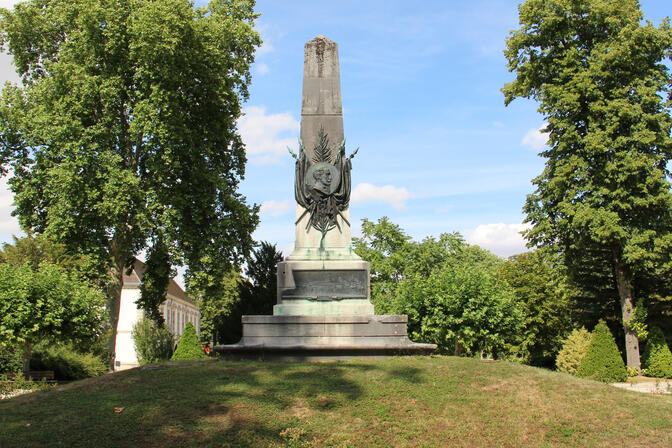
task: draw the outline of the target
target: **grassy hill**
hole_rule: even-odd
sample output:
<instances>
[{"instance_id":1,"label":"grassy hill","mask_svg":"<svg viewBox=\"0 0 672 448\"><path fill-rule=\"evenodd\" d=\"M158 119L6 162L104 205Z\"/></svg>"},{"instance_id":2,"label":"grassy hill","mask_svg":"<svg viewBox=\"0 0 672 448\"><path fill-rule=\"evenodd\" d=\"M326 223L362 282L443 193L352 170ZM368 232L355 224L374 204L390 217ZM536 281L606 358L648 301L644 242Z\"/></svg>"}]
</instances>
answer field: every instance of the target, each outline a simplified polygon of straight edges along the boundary
<instances>
[{"instance_id":1,"label":"grassy hill","mask_svg":"<svg viewBox=\"0 0 672 448\"><path fill-rule=\"evenodd\" d=\"M0 447L235 447L523 447L569 446L574 447L672 447L672 396L644 395L548 371L504 362L487 363L471 359L448 357L394 358L389 360L312 363L196 361L167 363L154 370L136 369L0 401Z\"/></svg>"}]
</instances>

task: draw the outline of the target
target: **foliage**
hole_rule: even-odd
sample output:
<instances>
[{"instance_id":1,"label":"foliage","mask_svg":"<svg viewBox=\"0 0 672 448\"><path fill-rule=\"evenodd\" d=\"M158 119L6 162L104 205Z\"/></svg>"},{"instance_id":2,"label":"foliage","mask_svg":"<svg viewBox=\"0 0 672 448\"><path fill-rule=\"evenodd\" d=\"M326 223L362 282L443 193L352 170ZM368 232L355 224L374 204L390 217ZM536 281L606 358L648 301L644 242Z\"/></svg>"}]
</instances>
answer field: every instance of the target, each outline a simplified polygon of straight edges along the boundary
<instances>
[{"instance_id":1,"label":"foliage","mask_svg":"<svg viewBox=\"0 0 672 448\"><path fill-rule=\"evenodd\" d=\"M404 279L415 277L428 277L431 273L440 270L447 262L478 265L487 270L493 270L502 263L498 257L479 247L466 244L462 236L457 233L442 233L438 240L432 237L426 238L420 242L415 242L397 225L393 223L386 217L381 217L376 224L366 219L362 219L362 238L353 238L353 248L358 255L370 263L372 301L378 314L390 314L401 305L398 301L403 302L403 297L397 294L397 290Z\"/></svg>"},{"instance_id":2,"label":"foliage","mask_svg":"<svg viewBox=\"0 0 672 448\"><path fill-rule=\"evenodd\" d=\"M158 323L152 319L142 318L134 325L132 332L132 336L136 353L138 360L141 365L154 363L170 359L173 353L174 341L173 335L163 323Z\"/></svg>"},{"instance_id":3,"label":"foliage","mask_svg":"<svg viewBox=\"0 0 672 448\"><path fill-rule=\"evenodd\" d=\"M643 359L643 367L646 371L647 376L662 378L672 378L672 353L662 332L658 327L653 327L650 332L645 348Z\"/></svg>"},{"instance_id":4,"label":"foliage","mask_svg":"<svg viewBox=\"0 0 672 448\"><path fill-rule=\"evenodd\" d=\"M31 378L26 379L20 370L10 374L0 374L0 397L13 396L20 392L27 391L46 390L52 388L54 384L49 384L43 379L39 381L36 381Z\"/></svg>"},{"instance_id":5,"label":"foliage","mask_svg":"<svg viewBox=\"0 0 672 448\"><path fill-rule=\"evenodd\" d=\"M626 369L613 337L609 329L604 321L600 321L592 332L591 341L586 354L583 358L577 372L577 376L604 382L621 382L626 380L628 376Z\"/></svg>"},{"instance_id":6,"label":"foliage","mask_svg":"<svg viewBox=\"0 0 672 448\"><path fill-rule=\"evenodd\" d=\"M194 297L201 313L200 329L202 339L212 341L216 343L234 343L239 341L242 333L239 310L241 298L241 285L244 281L238 269L233 269L220 278L216 287L210 288L219 290L220 294L208 294L202 291L197 291L194 287L188 290L190 296Z\"/></svg>"},{"instance_id":7,"label":"foliage","mask_svg":"<svg viewBox=\"0 0 672 448\"><path fill-rule=\"evenodd\" d=\"M510 257L501 267L499 274L512 288L523 309L523 325L521 330L522 340L518 349L519 355L525 363L538 366L551 367L564 339L572 326L572 304L570 298L574 291L568 283L563 268L555 257L543 250L537 250Z\"/></svg>"},{"instance_id":8,"label":"foliage","mask_svg":"<svg viewBox=\"0 0 672 448\"><path fill-rule=\"evenodd\" d=\"M176 349L171 358L171 360L192 360L207 357L199 340L195 330L191 322L187 322Z\"/></svg>"},{"instance_id":9,"label":"foliage","mask_svg":"<svg viewBox=\"0 0 672 448\"><path fill-rule=\"evenodd\" d=\"M415 322L409 334L413 340L438 344L440 352L447 353L475 355L491 354L495 357L512 352L512 346L516 344L523 320L521 312L512 289L505 283L498 280L493 274L474 266L455 264L446 266L426 278L418 277L402 281L398 294L405 299L402 306L395 312L409 315L409 320Z\"/></svg>"},{"instance_id":10,"label":"foliage","mask_svg":"<svg viewBox=\"0 0 672 448\"><path fill-rule=\"evenodd\" d=\"M391 223L387 217L381 217L376 224L366 219L362 219L362 238L353 238L353 246L356 253L370 263L371 287L371 299L378 314L388 314L396 296L396 289L403 276L407 260L406 256L411 246L410 237L398 225Z\"/></svg>"},{"instance_id":11,"label":"foliage","mask_svg":"<svg viewBox=\"0 0 672 448\"><path fill-rule=\"evenodd\" d=\"M147 277L143 276L143 280L140 286L140 296L136 302L139 309L145 310L145 316L153 320L160 325L164 323L164 318L159 307L166 299L166 292L170 281L175 275L170 263L169 253L166 245L159 241L150 248L150 252L145 265L145 272L149 272L154 273Z\"/></svg>"},{"instance_id":12,"label":"foliage","mask_svg":"<svg viewBox=\"0 0 672 448\"><path fill-rule=\"evenodd\" d=\"M40 344L33 350L30 362L31 370L49 370L54 371L56 380L76 380L103 375L107 373L107 361L96 355L89 353L82 353L74 349L71 345L63 344Z\"/></svg>"},{"instance_id":13,"label":"foliage","mask_svg":"<svg viewBox=\"0 0 672 448\"><path fill-rule=\"evenodd\" d=\"M275 244L263 241L248 257L245 272L247 278L243 278L238 271L232 271L222 279L223 286L221 295L217 297L207 296L201 296L198 300L201 311L201 337L206 339L210 339L218 343L234 343L239 341L242 335L242 327L241 316L246 315L271 315L277 300L277 263L283 259Z\"/></svg>"},{"instance_id":14,"label":"foliage","mask_svg":"<svg viewBox=\"0 0 672 448\"><path fill-rule=\"evenodd\" d=\"M417 341L437 343L441 352L456 353L501 355L510 351L517 340L522 318L521 310L510 287L496 275L503 260L478 247L467 245L459 234L441 234L439 238L426 238L420 242L415 242L398 226L383 217L376 223L364 219L362 223L362 238L352 240L357 255L370 262L372 300L378 314L408 314L408 335Z\"/></svg>"},{"instance_id":15,"label":"foliage","mask_svg":"<svg viewBox=\"0 0 672 448\"><path fill-rule=\"evenodd\" d=\"M640 341L646 341L648 334L648 328L646 322L648 315L647 310L641 298L637 302L632 314L631 320L627 322L627 327L636 334Z\"/></svg>"},{"instance_id":16,"label":"foliage","mask_svg":"<svg viewBox=\"0 0 672 448\"><path fill-rule=\"evenodd\" d=\"M258 248L254 249L247 261L246 274L248 281L241 284L241 296L242 314L247 315L265 315L272 314L273 310L273 306L277 303L277 263L283 260L282 252L281 254L275 245L268 242L262 241Z\"/></svg>"},{"instance_id":17,"label":"foliage","mask_svg":"<svg viewBox=\"0 0 672 448\"><path fill-rule=\"evenodd\" d=\"M139 252L147 248L148 258L141 304L154 319L171 266L187 264L186 282L217 296L220 278L242 260L252 247L251 233L258 222L258 208L248 206L236 189L244 174L246 158L244 146L235 126L247 97L254 51L262 42L253 27L256 16L253 0L213 0L206 6L196 7L188 0L90 2L86 0L28 0L0 13L0 42L12 55L23 85L5 86L0 99L0 171L7 173L11 165L10 188L15 194L16 214L24 230L49 236L73 253L87 255L99 274L106 276L113 342L115 338L122 274Z\"/></svg>"},{"instance_id":18,"label":"foliage","mask_svg":"<svg viewBox=\"0 0 672 448\"><path fill-rule=\"evenodd\" d=\"M672 85L665 61L672 53L672 31L667 19L657 28L650 23L642 24L642 15L637 0L592 0L577 2L561 0L528 0L519 7L521 28L512 32L507 41L506 54L509 70L516 73L516 79L502 88L507 105L517 97L533 98L540 103L539 109L547 122L548 148L540 154L548 160L543 173L534 180L535 192L528 196L525 206L526 221L534 225L526 234L531 245L548 247L562 253L571 275L579 279L585 271L607 272L618 289L625 335L628 367L639 368L639 350L637 336L628 326L634 306L634 287L638 277L651 272L669 270L672 239L672 201L667 164L672 154L670 105Z\"/></svg>"},{"instance_id":19,"label":"foliage","mask_svg":"<svg viewBox=\"0 0 672 448\"><path fill-rule=\"evenodd\" d=\"M69 271L73 271L77 269L82 261L68 254L64 246L50 240L43 235L29 235L25 237L19 238L13 235L13 244L8 243L4 243L0 255L0 262L9 264L15 266L19 266L28 263L36 271L41 264L45 262L58 265Z\"/></svg>"},{"instance_id":20,"label":"foliage","mask_svg":"<svg viewBox=\"0 0 672 448\"><path fill-rule=\"evenodd\" d=\"M20 346L17 344L11 344L7 343L0 346L0 375L5 375L12 374L18 371L21 371L23 366L23 353Z\"/></svg>"},{"instance_id":21,"label":"foliage","mask_svg":"<svg viewBox=\"0 0 672 448\"><path fill-rule=\"evenodd\" d=\"M105 299L100 291L87 285L73 275L52 264L44 263L35 271L30 265L14 266L0 263L0 346L20 345L24 354L24 370L27 369L32 345L42 341L66 340L84 343L94 341L102 335L105 315L104 310Z\"/></svg>"},{"instance_id":22,"label":"foliage","mask_svg":"<svg viewBox=\"0 0 672 448\"><path fill-rule=\"evenodd\" d=\"M582 362L588 351L591 341L591 334L583 327L579 329L574 329L564 341L561 349L556 358L556 366L558 371L576 375Z\"/></svg>"}]
</instances>

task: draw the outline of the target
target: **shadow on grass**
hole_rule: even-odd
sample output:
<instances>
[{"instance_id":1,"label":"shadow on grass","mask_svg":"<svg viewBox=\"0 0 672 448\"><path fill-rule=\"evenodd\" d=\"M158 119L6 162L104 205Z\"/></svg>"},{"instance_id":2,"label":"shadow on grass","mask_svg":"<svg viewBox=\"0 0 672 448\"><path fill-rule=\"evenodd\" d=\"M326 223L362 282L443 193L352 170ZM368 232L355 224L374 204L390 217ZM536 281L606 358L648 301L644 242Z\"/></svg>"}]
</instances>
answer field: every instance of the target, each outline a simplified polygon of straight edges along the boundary
<instances>
[{"instance_id":1,"label":"shadow on grass","mask_svg":"<svg viewBox=\"0 0 672 448\"><path fill-rule=\"evenodd\" d=\"M7 428L7 435L0 434L0 446L134 447L139 446L157 447L170 446L226 447L299 446L310 437L309 419L315 414L330 411L359 401L366 402L365 375L353 375L352 372L371 372L405 382L417 384L423 382L419 369L405 365L371 362L304 363L274 362L230 362L210 360L206 362L170 363L166 369L152 370L137 369L77 383L49 392L13 399L11 403L0 403L0 426Z\"/></svg>"}]
</instances>

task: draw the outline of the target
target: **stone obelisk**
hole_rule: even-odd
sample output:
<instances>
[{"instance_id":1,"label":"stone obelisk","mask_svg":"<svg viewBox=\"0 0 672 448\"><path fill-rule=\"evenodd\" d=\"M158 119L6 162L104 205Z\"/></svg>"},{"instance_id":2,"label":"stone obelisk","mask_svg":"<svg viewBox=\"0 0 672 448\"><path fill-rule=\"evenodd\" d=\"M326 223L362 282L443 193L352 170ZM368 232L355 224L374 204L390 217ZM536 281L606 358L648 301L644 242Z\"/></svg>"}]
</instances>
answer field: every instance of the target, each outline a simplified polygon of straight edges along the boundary
<instances>
[{"instance_id":1,"label":"stone obelisk","mask_svg":"<svg viewBox=\"0 0 672 448\"><path fill-rule=\"evenodd\" d=\"M305 44L304 55L304 65L300 136L308 161L315 158L315 148L320 146L321 136L326 136L328 149L333 161L337 156L340 146L344 141L344 134L338 51L338 45L324 36L319 36ZM311 216L301 204L297 202L295 237L295 248L288 260L342 259L359 260L358 256L352 251L351 240L349 205L345 203L345 208L336 216L337 226L324 234L313 226L308 225Z\"/></svg>"},{"instance_id":2,"label":"stone obelisk","mask_svg":"<svg viewBox=\"0 0 672 448\"><path fill-rule=\"evenodd\" d=\"M412 343L407 336L407 316L393 315L375 315L370 298L369 264L352 251L349 210L351 161L356 150L348 156L345 151L337 44L321 35L305 44L301 131L298 154L292 153L295 158L296 237L295 250L282 262L278 263L278 299L271 316L242 316L243 336L239 344L215 346L215 350L225 356L238 357L298 359L312 359L390 356L400 354L426 354L435 349L437 345Z\"/></svg>"}]
</instances>

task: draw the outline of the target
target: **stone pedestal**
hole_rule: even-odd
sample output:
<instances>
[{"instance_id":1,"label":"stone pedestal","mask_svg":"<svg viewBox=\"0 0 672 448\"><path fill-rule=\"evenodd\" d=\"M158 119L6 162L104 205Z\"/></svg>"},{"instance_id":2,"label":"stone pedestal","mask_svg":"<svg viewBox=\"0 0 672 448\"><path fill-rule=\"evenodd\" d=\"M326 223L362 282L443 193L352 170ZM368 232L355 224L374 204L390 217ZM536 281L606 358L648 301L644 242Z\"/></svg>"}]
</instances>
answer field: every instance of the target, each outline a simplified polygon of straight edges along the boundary
<instances>
[{"instance_id":1,"label":"stone pedestal","mask_svg":"<svg viewBox=\"0 0 672 448\"><path fill-rule=\"evenodd\" d=\"M287 261L279 263L277 272L278 286L277 294L278 304L274 306L273 315L374 315L374 308L370 301L370 288L369 263L361 260L303 260L301 261Z\"/></svg>"},{"instance_id":2,"label":"stone pedestal","mask_svg":"<svg viewBox=\"0 0 672 448\"><path fill-rule=\"evenodd\" d=\"M237 345L218 346L214 349L230 358L289 359L305 360L324 359L376 358L400 355L409 355L430 354L437 346L433 344L417 344L410 341L407 336L407 316L393 315L361 315L343 316L321 315L299 316L272 316L243 316L243 337Z\"/></svg>"}]
</instances>

